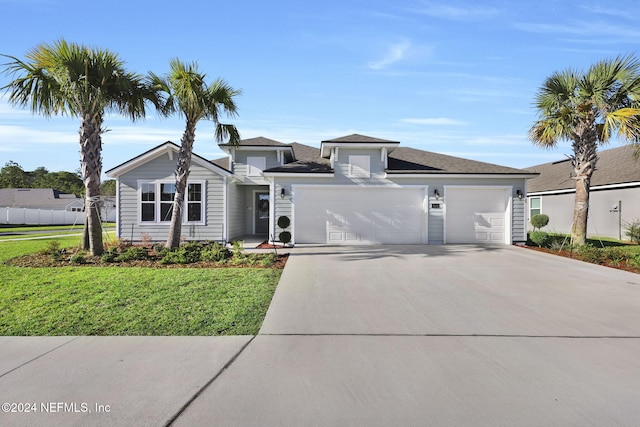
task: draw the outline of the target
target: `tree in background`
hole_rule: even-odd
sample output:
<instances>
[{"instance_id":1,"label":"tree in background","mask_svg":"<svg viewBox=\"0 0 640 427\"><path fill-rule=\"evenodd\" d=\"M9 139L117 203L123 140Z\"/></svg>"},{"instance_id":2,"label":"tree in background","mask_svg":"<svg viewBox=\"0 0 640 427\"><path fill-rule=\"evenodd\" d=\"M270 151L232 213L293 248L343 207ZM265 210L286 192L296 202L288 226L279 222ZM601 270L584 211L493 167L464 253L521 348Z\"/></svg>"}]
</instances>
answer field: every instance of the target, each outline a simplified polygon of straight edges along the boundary
<instances>
[{"instance_id":1,"label":"tree in background","mask_svg":"<svg viewBox=\"0 0 640 427\"><path fill-rule=\"evenodd\" d=\"M586 241L589 200L590 181L598 159L597 150L599 145L604 145L615 135L628 142L633 143L640 148L640 65L633 55L600 61L594 64L586 72L569 69L551 74L537 92L535 103L539 117L529 131L529 138L534 144L546 148L555 148L560 140L571 141L573 152L570 158L574 169L573 178L576 182L576 188L572 232L572 241L578 245L583 245Z\"/></svg>"},{"instance_id":2,"label":"tree in background","mask_svg":"<svg viewBox=\"0 0 640 427\"><path fill-rule=\"evenodd\" d=\"M175 172L175 188L169 233L166 246L174 248L179 246L181 236L182 216L195 136L196 125L201 120L211 120L215 125L215 139L220 142L227 140L231 144L237 144L239 140L239 134L234 125L220 123L219 118L223 110L229 116L234 116L238 113L234 97L240 94L239 90L234 89L221 79L217 79L209 86L205 81L206 75L198 71L197 63L186 64L177 59L171 60L169 73L163 77L149 72L148 83L151 88L164 96L162 104L161 113L167 116L177 112L186 119L186 126L183 134Z\"/></svg>"},{"instance_id":3,"label":"tree in background","mask_svg":"<svg viewBox=\"0 0 640 427\"><path fill-rule=\"evenodd\" d=\"M145 86L142 77L126 70L123 63L116 54L109 51L59 40L51 44L41 44L27 52L25 61L6 55L12 61L4 65L4 73L12 76L13 80L1 89L8 90L10 103L19 107L28 107L32 112L47 116L68 114L81 120L79 134L81 171L85 189L86 213L85 231L88 235L88 248L94 256L103 253L102 231L97 203L100 195L100 177L102 169L102 146L103 120L106 112L115 112L129 116L133 120L144 117L146 100L156 101L154 93Z\"/></svg>"},{"instance_id":4,"label":"tree in background","mask_svg":"<svg viewBox=\"0 0 640 427\"><path fill-rule=\"evenodd\" d=\"M0 188L29 188L30 186L28 176L19 164L12 161L8 161L5 165L0 171Z\"/></svg>"}]
</instances>

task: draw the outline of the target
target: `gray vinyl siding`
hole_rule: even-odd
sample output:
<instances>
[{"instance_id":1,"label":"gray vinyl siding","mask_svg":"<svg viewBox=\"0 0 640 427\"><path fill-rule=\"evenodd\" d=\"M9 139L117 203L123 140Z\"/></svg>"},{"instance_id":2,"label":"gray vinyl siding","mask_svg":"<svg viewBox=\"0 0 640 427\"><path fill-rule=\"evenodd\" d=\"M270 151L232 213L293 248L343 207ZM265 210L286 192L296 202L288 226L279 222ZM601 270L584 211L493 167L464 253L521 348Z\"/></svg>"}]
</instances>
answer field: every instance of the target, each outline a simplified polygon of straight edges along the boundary
<instances>
[{"instance_id":1,"label":"gray vinyl siding","mask_svg":"<svg viewBox=\"0 0 640 427\"><path fill-rule=\"evenodd\" d=\"M595 237L599 236L617 239L622 236L623 240L627 239L625 234L628 223L640 219L640 184L638 187L597 190L590 191L588 227L587 232L588 237ZM571 234L575 196L575 192L561 194L533 196L529 197L541 197L541 213L549 215L549 223L543 230L556 233ZM621 213L612 208L617 205L621 202ZM532 229L531 223L527 220L527 231ZM529 208L527 204L527 218Z\"/></svg>"},{"instance_id":2,"label":"gray vinyl siding","mask_svg":"<svg viewBox=\"0 0 640 427\"><path fill-rule=\"evenodd\" d=\"M119 188L120 196L118 229L120 238L135 241L141 241L145 235L149 235L153 241L162 241L167 239L169 227L169 223L140 223L138 185L139 181L172 181L176 163L176 159L169 159L168 155L163 155L119 176ZM224 177L196 164L192 164L188 181L200 181L204 183L205 204L204 215L205 220L203 225L182 224L182 234L185 240L224 240Z\"/></svg>"},{"instance_id":3,"label":"gray vinyl siding","mask_svg":"<svg viewBox=\"0 0 640 427\"><path fill-rule=\"evenodd\" d=\"M247 163L247 157L265 157L266 165L266 169L268 169L281 166L281 164L277 159L277 155L275 151L241 151L235 151L234 174L240 183L264 185L269 184L263 177L247 176L247 172L248 168Z\"/></svg>"},{"instance_id":4,"label":"gray vinyl siding","mask_svg":"<svg viewBox=\"0 0 640 427\"><path fill-rule=\"evenodd\" d=\"M245 224L246 211L244 197L244 188L233 184L229 184L228 194L229 212L228 219L229 241L247 234Z\"/></svg>"}]
</instances>

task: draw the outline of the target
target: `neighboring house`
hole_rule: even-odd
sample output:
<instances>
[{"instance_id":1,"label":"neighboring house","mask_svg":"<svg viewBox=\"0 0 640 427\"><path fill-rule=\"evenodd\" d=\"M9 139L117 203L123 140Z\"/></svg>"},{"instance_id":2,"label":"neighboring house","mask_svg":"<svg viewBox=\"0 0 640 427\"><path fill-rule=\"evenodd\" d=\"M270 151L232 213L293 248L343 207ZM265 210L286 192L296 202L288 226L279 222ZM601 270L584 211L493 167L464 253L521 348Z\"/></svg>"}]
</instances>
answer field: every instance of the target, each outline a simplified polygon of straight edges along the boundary
<instances>
[{"instance_id":1,"label":"neighboring house","mask_svg":"<svg viewBox=\"0 0 640 427\"><path fill-rule=\"evenodd\" d=\"M84 199L80 198L73 194L64 193L54 189L32 188L0 188L0 208L16 208L76 212L84 212ZM100 207L101 217L104 221L115 222L116 218L116 201L114 196L101 196Z\"/></svg>"},{"instance_id":2,"label":"neighboring house","mask_svg":"<svg viewBox=\"0 0 640 427\"><path fill-rule=\"evenodd\" d=\"M589 214L587 235L591 237L599 236L625 239L625 228L628 223L640 219L640 161L634 158L634 146L628 145L622 147L600 151L595 171L592 176L590 188ZM548 214L550 221L546 229L552 232L570 233L572 228L575 193L575 183L571 162L569 158L559 161L525 168L532 172L538 172L539 176L528 181L528 203L529 217L538 213ZM528 229L533 228L528 223Z\"/></svg>"},{"instance_id":3,"label":"neighboring house","mask_svg":"<svg viewBox=\"0 0 640 427\"><path fill-rule=\"evenodd\" d=\"M57 190L48 188L0 188L0 207L36 209L55 210L62 210L74 212L82 212L84 209L84 201L73 194L63 193Z\"/></svg>"},{"instance_id":4,"label":"neighboring house","mask_svg":"<svg viewBox=\"0 0 640 427\"><path fill-rule=\"evenodd\" d=\"M526 240L525 181L537 174L526 171L399 146L399 142L357 135L322 141L319 149L298 143L286 144L260 137L241 141L239 146L221 145L228 157L212 161L193 154L183 217L183 235L186 240L207 240L228 241L255 234L274 241L282 230L276 224L280 215L289 217L292 243L349 244L384 243L409 244L472 243L494 243L509 244ZM145 237L159 242L167 238L175 189L174 173L179 147L171 142L167 142L107 171L107 175L117 180L117 237L138 241Z\"/></svg>"}]
</instances>

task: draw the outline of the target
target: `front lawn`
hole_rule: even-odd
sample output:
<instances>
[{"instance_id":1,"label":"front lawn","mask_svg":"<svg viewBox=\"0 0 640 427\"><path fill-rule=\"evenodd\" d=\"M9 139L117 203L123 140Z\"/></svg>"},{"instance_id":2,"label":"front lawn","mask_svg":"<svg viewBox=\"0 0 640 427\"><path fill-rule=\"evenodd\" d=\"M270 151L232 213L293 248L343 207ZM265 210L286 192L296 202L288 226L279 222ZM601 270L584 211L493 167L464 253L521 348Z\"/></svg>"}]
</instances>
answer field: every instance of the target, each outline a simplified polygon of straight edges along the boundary
<instances>
[{"instance_id":1,"label":"front lawn","mask_svg":"<svg viewBox=\"0 0 640 427\"><path fill-rule=\"evenodd\" d=\"M250 335L257 334L266 313L282 270L274 268L157 268L108 266L104 267L69 266L59 267L17 267L3 264L8 259L46 248L49 243L45 240L0 242L0 277L0 335ZM78 246L78 237L58 239L63 247Z\"/></svg>"}]
</instances>

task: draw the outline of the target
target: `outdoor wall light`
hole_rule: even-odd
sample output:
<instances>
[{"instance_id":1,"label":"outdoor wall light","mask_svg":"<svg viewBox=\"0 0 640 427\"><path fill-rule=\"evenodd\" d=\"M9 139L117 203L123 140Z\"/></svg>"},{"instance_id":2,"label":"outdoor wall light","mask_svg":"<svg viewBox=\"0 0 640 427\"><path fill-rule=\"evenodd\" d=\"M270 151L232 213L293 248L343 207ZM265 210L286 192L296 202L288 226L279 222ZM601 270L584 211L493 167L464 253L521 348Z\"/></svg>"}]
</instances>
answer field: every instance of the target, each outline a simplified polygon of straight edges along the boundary
<instances>
[{"instance_id":1,"label":"outdoor wall light","mask_svg":"<svg viewBox=\"0 0 640 427\"><path fill-rule=\"evenodd\" d=\"M281 188L281 190L280 195L282 199L284 199L286 194L286 192L285 188Z\"/></svg>"},{"instance_id":2,"label":"outdoor wall light","mask_svg":"<svg viewBox=\"0 0 640 427\"><path fill-rule=\"evenodd\" d=\"M436 199L437 200L438 200L440 195L438 189L434 189L434 195Z\"/></svg>"},{"instance_id":3,"label":"outdoor wall light","mask_svg":"<svg viewBox=\"0 0 640 427\"><path fill-rule=\"evenodd\" d=\"M516 192L516 194L519 200L523 199L523 194L520 189L517 189Z\"/></svg>"}]
</instances>

